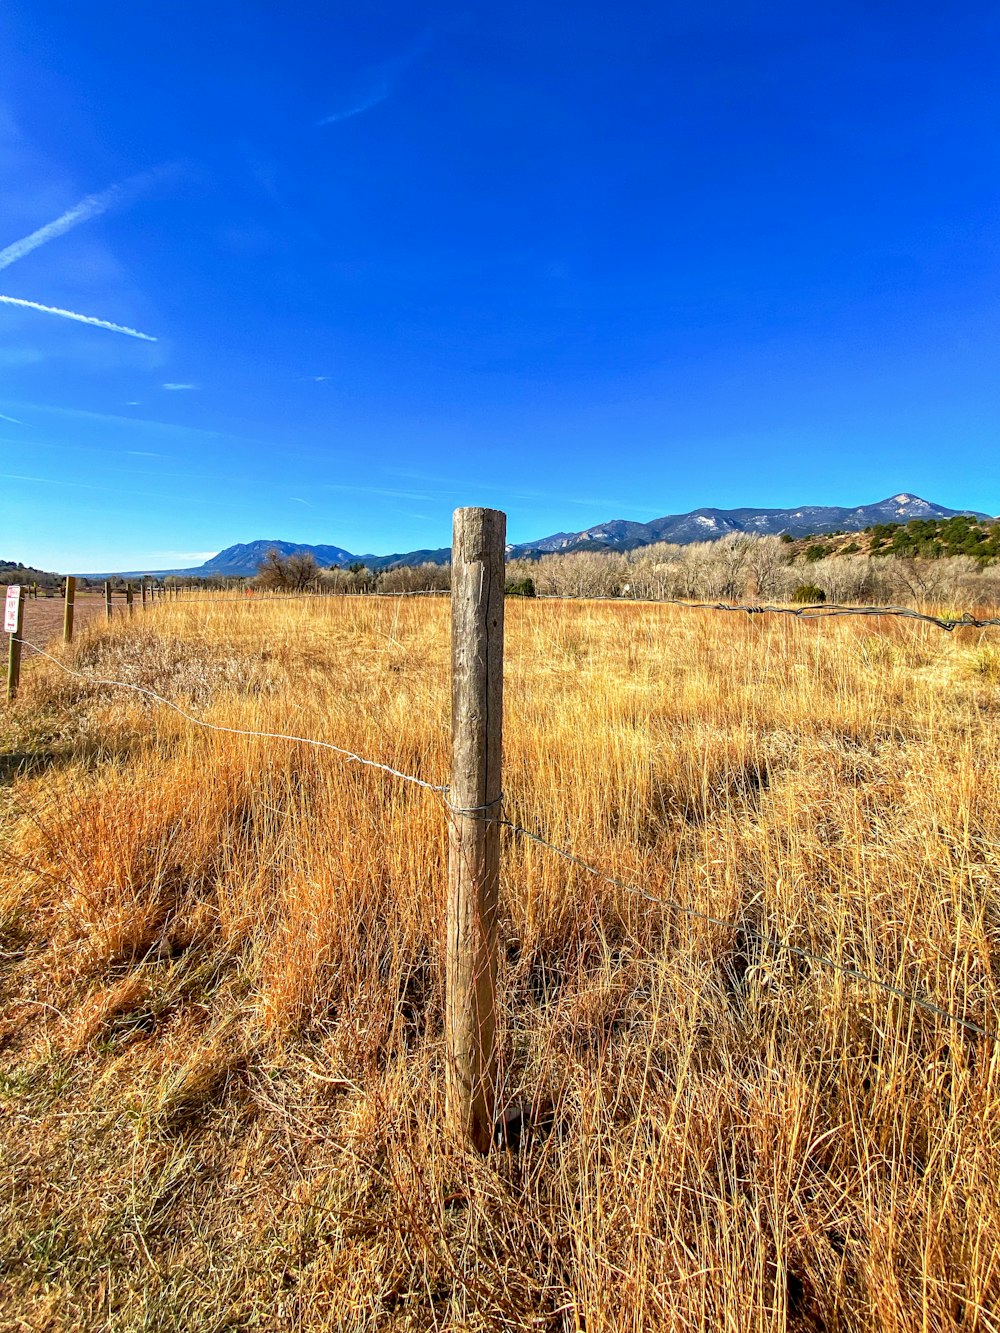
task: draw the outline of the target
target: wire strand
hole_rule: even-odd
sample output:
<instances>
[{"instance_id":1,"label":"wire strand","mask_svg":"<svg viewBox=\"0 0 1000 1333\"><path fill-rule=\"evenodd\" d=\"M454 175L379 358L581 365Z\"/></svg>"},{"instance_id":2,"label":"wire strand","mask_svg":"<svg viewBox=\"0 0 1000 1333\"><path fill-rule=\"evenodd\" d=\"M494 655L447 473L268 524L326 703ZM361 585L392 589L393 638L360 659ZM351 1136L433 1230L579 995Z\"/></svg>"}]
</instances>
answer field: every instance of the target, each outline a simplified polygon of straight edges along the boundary
<instances>
[{"instance_id":1,"label":"wire strand","mask_svg":"<svg viewBox=\"0 0 1000 1333\"><path fill-rule=\"evenodd\" d=\"M1000 626L1000 617L977 619L967 612L956 618L945 618L903 607L864 607L812 604L796 607L763 604L759 605L721 602L697 602L674 598L643 598L599 597L579 599L566 595L541 594L544 600L584 600L641 605L672 605L683 609L741 613L753 616L765 614L782 615L807 620L824 620L847 616L878 618L900 617L925 622L949 632L959 628L984 628Z\"/></svg>"},{"instance_id":2,"label":"wire strand","mask_svg":"<svg viewBox=\"0 0 1000 1333\"><path fill-rule=\"evenodd\" d=\"M677 598L576 597L566 594L543 594L539 594L539 600L595 601L639 605L669 605L692 610L707 610L754 615L783 615L805 620L831 619L846 616L874 618L906 618L933 625L949 633L961 628L983 628L1000 627L1000 617L979 619L966 612L955 618L939 617L910 608L892 606L874 607L810 604L798 607L717 602L698 602ZM157 599L155 604L180 605L202 604L217 605L255 605L269 601L289 602L295 600L319 602L340 598L394 598L428 596L443 597L450 595L448 589L422 589L393 592L347 593L254 593L251 597L239 592L234 597L225 589L215 596L180 597Z\"/></svg>"},{"instance_id":3,"label":"wire strand","mask_svg":"<svg viewBox=\"0 0 1000 1333\"><path fill-rule=\"evenodd\" d=\"M732 932L742 931L776 955L783 952L817 963L890 994L913 1006L921 1008L978 1036L996 1041L997 1037L982 1026L953 1013L916 992L908 991L816 952L764 934L745 922L733 922L651 893L637 885L608 874L567 849L561 847L522 825L502 816L497 822L517 834L546 849L614 887L637 895L649 903Z\"/></svg>"},{"instance_id":4,"label":"wire strand","mask_svg":"<svg viewBox=\"0 0 1000 1333\"><path fill-rule=\"evenodd\" d=\"M440 794L447 792L447 785L434 784L396 769L385 763L367 758L326 741L287 734L230 727L198 718L170 700L146 687L130 683L78 672L68 667L57 658L29 640L18 638L17 642L49 661L66 674L89 683L120 688L145 696L168 707L193 724L211 731L260 739L276 740L303 744L330 751L360 765L385 772L403 781Z\"/></svg>"}]
</instances>

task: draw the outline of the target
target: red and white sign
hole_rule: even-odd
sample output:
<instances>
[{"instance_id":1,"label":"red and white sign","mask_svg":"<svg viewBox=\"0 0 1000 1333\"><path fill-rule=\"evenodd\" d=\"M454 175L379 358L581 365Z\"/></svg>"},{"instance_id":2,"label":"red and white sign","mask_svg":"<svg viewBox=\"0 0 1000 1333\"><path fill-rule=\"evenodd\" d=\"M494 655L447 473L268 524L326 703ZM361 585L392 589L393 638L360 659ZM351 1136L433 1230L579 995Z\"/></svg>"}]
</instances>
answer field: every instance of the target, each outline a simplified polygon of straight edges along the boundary
<instances>
[{"instance_id":1,"label":"red and white sign","mask_svg":"<svg viewBox=\"0 0 1000 1333\"><path fill-rule=\"evenodd\" d=\"M4 632L11 634L16 633L18 628L18 614L21 591L20 585L12 585L7 588L5 605Z\"/></svg>"}]
</instances>

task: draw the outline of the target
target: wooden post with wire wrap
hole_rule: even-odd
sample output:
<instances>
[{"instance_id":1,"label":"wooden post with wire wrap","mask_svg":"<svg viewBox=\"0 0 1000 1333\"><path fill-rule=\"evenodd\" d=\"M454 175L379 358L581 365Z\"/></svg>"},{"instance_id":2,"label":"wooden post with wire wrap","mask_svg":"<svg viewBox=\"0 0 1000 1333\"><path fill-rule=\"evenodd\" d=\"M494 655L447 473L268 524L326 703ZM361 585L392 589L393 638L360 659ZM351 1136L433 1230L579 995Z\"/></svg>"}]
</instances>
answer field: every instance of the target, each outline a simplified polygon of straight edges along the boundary
<instances>
[{"instance_id":1,"label":"wooden post with wire wrap","mask_svg":"<svg viewBox=\"0 0 1000 1333\"><path fill-rule=\"evenodd\" d=\"M65 586L64 625L63 639L66 644L70 643L73 637L76 578L72 576L67 576Z\"/></svg>"},{"instance_id":2,"label":"wooden post with wire wrap","mask_svg":"<svg viewBox=\"0 0 1000 1333\"><path fill-rule=\"evenodd\" d=\"M500 835L504 625L505 545L506 516L500 511L478 508L455 510L452 555L452 762L449 792L449 870L446 961L447 1109L452 1131L485 1153L493 1141L496 1116L496 1070L495 1049Z\"/></svg>"}]
</instances>

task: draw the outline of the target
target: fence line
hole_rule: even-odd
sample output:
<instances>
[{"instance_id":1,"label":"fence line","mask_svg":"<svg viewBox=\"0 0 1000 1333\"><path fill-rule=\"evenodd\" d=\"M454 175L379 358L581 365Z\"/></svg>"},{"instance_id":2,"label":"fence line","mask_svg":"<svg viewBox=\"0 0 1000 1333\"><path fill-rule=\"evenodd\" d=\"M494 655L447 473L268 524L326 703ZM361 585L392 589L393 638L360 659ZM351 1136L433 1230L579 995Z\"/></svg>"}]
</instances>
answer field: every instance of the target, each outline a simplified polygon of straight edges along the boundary
<instances>
[{"instance_id":1,"label":"fence line","mask_svg":"<svg viewBox=\"0 0 1000 1333\"><path fill-rule=\"evenodd\" d=\"M385 591L365 593L329 592L272 592L248 595L246 591L220 589L215 596L163 596L162 601L170 606L198 604L221 606L229 605L248 606L270 601L287 602L301 600L316 602L344 599L400 598L405 597L450 597L450 589L424 589L389 592ZM160 605L160 598L155 604Z\"/></svg>"},{"instance_id":2,"label":"fence line","mask_svg":"<svg viewBox=\"0 0 1000 1333\"><path fill-rule=\"evenodd\" d=\"M751 604L720 602L697 602L685 599L662 597L640 598L541 593L534 600L585 601L634 605L668 605L690 610L705 610L753 615L783 615L805 620L823 620L849 616L865 618L906 618L930 624L950 633L959 628L982 628L1000 627L1000 616L980 619L967 612L955 618L941 617L910 608L893 606L875 607L812 603L800 607L769 604ZM287 602L301 600L316 602L344 598L448 597L449 589L419 589L389 592L381 591L362 593L324 592L254 593L249 597L245 591L220 590L216 596L169 597L165 599L170 606L199 604L216 605L253 605L269 601Z\"/></svg>"},{"instance_id":3,"label":"fence line","mask_svg":"<svg viewBox=\"0 0 1000 1333\"><path fill-rule=\"evenodd\" d=\"M909 991L807 948L765 935L744 921L733 921L717 917L669 898L654 894L636 884L607 873L569 849L552 842L539 833L509 818L505 812L506 800L503 795L483 806L456 807L447 800L448 784L435 784L328 742L316 739L219 725L194 716L167 698L145 687L73 670L38 645L22 637L18 642L50 662L67 675L90 684L114 687L142 695L164 705L195 725L210 731L261 739L277 740L303 744L333 752L352 762L386 773L402 781L442 796L448 814L477 816L496 824L558 856L611 886L636 895L651 904L734 933L742 932L774 956L784 953L816 963L889 994L913 1007L920 1008L978 1037L997 1042L998 1034L939 1005L916 992Z\"/></svg>"}]
</instances>

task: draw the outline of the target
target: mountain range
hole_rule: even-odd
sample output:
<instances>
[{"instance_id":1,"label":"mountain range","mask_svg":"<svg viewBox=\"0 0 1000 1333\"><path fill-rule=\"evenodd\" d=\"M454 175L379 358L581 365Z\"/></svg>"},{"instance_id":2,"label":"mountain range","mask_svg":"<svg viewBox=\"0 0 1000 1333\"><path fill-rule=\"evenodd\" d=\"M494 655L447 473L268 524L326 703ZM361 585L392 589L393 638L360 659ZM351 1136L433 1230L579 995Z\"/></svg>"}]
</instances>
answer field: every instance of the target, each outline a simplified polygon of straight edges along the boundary
<instances>
[{"instance_id":1,"label":"mountain range","mask_svg":"<svg viewBox=\"0 0 1000 1333\"><path fill-rule=\"evenodd\" d=\"M701 508L685 513L667 515L647 523L616 519L576 532L560 532L536 540L507 546L508 557L536 558L548 553L582 551L626 551L659 542L682 544L715 539L737 532L798 537L835 531L860 531L879 523L904 523L912 519L947 519L961 514L988 521L991 515L969 509L953 510L908 493L902 493L873 504L849 507L807 505L794 509L764 508ZM178 570L115 571L134 578L146 573L203 577L251 577L270 549L283 555L311 552L322 567L360 563L373 570L426 563L445 564L450 561L450 546L387 555L355 554L335 545L312 545L281 540L258 539L228 547L198 567ZM107 575L88 575L96 579Z\"/></svg>"}]
</instances>

